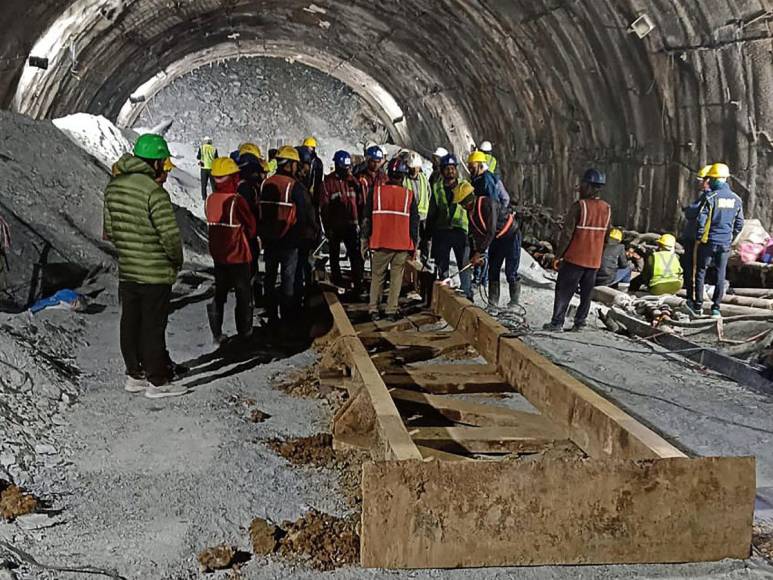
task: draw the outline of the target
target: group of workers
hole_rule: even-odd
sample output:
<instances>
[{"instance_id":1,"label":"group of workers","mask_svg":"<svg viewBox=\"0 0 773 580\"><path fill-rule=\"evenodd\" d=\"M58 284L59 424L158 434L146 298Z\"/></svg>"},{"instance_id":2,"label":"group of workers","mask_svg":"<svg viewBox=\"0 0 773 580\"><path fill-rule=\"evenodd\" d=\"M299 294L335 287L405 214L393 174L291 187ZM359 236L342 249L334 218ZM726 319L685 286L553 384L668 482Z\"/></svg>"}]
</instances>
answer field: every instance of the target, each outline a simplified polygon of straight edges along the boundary
<instances>
[{"instance_id":1,"label":"group of workers","mask_svg":"<svg viewBox=\"0 0 773 580\"><path fill-rule=\"evenodd\" d=\"M580 199L571 207L557 255L559 266L553 317L543 328L552 331L562 331L569 303L577 290L580 295L580 303L575 316L573 330L579 330L586 326L594 286L615 286L620 283L630 283L629 292L644 290L653 295L676 294L684 287L687 295L686 308L692 316L702 315L706 274L712 266L716 271L716 282L712 298L711 317L721 317L720 306L724 294L726 270L733 240L743 230L744 220L742 199L729 187L730 168L722 162L705 166L698 174L699 186L696 199L683 208L685 223L680 239L684 252L681 258L676 254L677 238L669 232L660 236L655 250L642 258L623 246L623 231L618 228L611 228L611 207L599 198L606 181L605 175L594 169L586 171L579 189ZM643 261L640 275L632 279L633 257Z\"/></svg>"},{"instance_id":2,"label":"group of workers","mask_svg":"<svg viewBox=\"0 0 773 580\"><path fill-rule=\"evenodd\" d=\"M312 285L312 263L323 239L328 241L332 283L344 286L339 253L343 244L350 264L352 293L358 297L364 289L364 263L369 257L371 270L368 312L374 320L385 316L396 321L405 263L416 256L425 265L435 262L437 277L448 279L452 252L464 295L473 298L472 268L478 268L478 283L488 286L488 306L499 308L501 270L504 264L511 306L519 304L521 231L497 167L489 142L473 149L465 163L469 179L462 177L458 157L442 147L433 153L431 175L424 174L422 157L405 149L389 160L379 145L367 147L361 164L343 149L333 156L333 170L325 176L315 137L309 137L298 147L286 145L270 152L267 161L256 144L244 143L228 157L221 157L208 137L201 145L199 156L210 252L214 262L215 296L206 309L214 341L222 344L224 309L230 291L236 295L235 321L239 338L251 338L255 297L263 296L269 324L291 329L299 319L308 290ZM105 236L114 243L119 253L121 315L121 348L127 371L126 389L152 398L178 395L186 391L171 381L183 370L171 360L166 348L165 335L172 285L183 262L181 238L170 198L163 186L173 166L167 142L159 135L146 134L137 140L132 154L125 154L115 165L105 193ZM560 260L553 315L545 329L562 330L570 301L577 291L581 301L574 320L574 330L585 327L594 284L622 282L627 265L620 229L611 229L611 207L599 197L607 177L596 169L588 169L581 179L579 200L571 207L557 255ZM700 198L686 208L685 267L690 308L700 310L706 268L712 262L719 272L712 313L718 312L730 243L743 225L741 201L728 187L729 168L721 163L705 169ZM674 236L664 234L640 279L653 291L668 287L678 271ZM387 304L381 304L387 275L390 283ZM266 265L261 281L258 264L261 251Z\"/></svg>"}]
</instances>

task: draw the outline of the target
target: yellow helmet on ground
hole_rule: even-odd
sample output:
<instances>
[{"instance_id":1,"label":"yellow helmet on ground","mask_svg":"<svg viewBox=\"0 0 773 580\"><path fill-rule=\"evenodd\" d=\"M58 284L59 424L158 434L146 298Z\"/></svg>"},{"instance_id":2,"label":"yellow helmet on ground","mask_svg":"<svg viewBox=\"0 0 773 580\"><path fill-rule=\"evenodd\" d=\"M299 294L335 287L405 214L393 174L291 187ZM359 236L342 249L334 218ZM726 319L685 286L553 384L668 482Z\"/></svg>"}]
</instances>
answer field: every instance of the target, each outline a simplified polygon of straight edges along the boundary
<instances>
[{"instance_id":1,"label":"yellow helmet on ground","mask_svg":"<svg viewBox=\"0 0 773 580\"><path fill-rule=\"evenodd\" d=\"M675 249L676 239L674 235L670 234L663 234L657 241L658 245L664 249L671 250Z\"/></svg>"},{"instance_id":2,"label":"yellow helmet on ground","mask_svg":"<svg viewBox=\"0 0 773 580\"><path fill-rule=\"evenodd\" d=\"M611 230L609 234L609 238L615 240L619 242L622 242L623 238L623 231L617 228L615 228Z\"/></svg>"},{"instance_id":3,"label":"yellow helmet on ground","mask_svg":"<svg viewBox=\"0 0 773 580\"><path fill-rule=\"evenodd\" d=\"M461 203L474 194L474 187L468 182L465 181L461 183L454 189L452 203L457 204Z\"/></svg>"},{"instance_id":4,"label":"yellow helmet on ground","mask_svg":"<svg viewBox=\"0 0 773 580\"><path fill-rule=\"evenodd\" d=\"M712 178L719 178L717 179L728 178L730 175L730 170L727 164L721 163L714 163L710 168L707 174L707 177Z\"/></svg>"},{"instance_id":5,"label":"yellow helmet on ground","mask_svg":"<svg viewBox=\"0 0 773 580\"><path fill-rule=\"evenodd\" d=\"M702 180L707 178L710 171L712 167L712 165L706 165L697 173L697 177Z\"/></svg>"},{"instance_id":6,"label":"yellow helmet on ground","mask_svg":"<svg viewBox=\"0 0 773 580\"><path fill-rule=\"evenodd\" d=\"M305 139L302 144L304 146L312 148L316 148L318 145L317 141L314 136L310 136Z\"/></svg>"},{"instance_id":7,"label":"yellow helmet on ground","mask_svg":"<svg viewBox=\"0 0 773 580\"><path fill-rule=\"evenodd\" d=\"M473 151L468 158L467 162L468 164L473 163L487 163L488 159L485 153L481 151Z\"/></svg>"},{"instance_id":8,"label":"yellow helmet on ground","mask_svg":"<svg viewBox=\"0 0 773 580\"><path fill-rule=\"evenodd\" d=\"M171 157L166 159L164 163L163 170L167 174L177 167L176 166L172 161Z\"/></svg>"},{"instance_id":9,"label":"yellow helmet on ground","mask_svg":"<svg viewBox=\"0 0 773 580\"><path fill-rule=\"evenodd\" d=\"M212 177L224 177L236 174L238 174L240 170L236 162L229 157L221 157L214 160L212 164L211 173Z\"/></svg>"},{"instance_id":10,"label":"yellow helmet on ground","mask_svg":"<svg viewBox=\"0 0 773 580\"><path fill-rule=\"evenodd\" d=\"M296 148L288 145L283 145L278 151L275 157L277 160L292 161L300 162L300 157L298 152Z\"/></svg>"},{"instance_id":11,"label":"yellow helmet on ground","mask_svg":"<svg viewBox=\"0 0 773 580\"><path fill-rule=\"evenodd\" d=\"M261 159L263 156L260 147L252 143L244 143L238 148L239 155L248 154L254 155L256 158Z\"/></svg>"}]
</instances>

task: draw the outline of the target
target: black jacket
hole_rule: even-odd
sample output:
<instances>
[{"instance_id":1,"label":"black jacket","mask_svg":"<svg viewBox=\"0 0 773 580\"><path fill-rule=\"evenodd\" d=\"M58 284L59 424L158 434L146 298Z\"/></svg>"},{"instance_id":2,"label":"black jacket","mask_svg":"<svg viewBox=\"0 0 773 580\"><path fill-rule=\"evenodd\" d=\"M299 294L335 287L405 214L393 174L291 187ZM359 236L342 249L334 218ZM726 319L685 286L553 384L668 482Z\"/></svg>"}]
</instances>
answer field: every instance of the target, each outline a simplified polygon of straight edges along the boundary
<instances>
[{"instance_id":1,"label":"black jacket","mask_svg":"<svg viewBox=\"0 0 773 580\"><path fill-rule=\"evenodd\" d=\"M616 242L610 242L605 246L602 257L602 262L596 277L596 286L604 286L613 281L617 270L629 266L629 261L626 255L626 248L622 243Z\"/></svg>"}]
</instances>

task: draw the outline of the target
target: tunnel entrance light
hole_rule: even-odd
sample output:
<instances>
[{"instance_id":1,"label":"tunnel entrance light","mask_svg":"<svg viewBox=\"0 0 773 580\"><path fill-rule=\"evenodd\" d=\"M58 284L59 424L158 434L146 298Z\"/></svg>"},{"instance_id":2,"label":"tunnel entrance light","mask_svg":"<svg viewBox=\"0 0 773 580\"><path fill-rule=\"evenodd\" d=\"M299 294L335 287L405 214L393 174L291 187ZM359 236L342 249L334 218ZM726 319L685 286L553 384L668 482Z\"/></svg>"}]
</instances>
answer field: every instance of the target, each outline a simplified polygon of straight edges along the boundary
<instances>
[{"instance_id":1,"label":"tunnel entrance light","mask_svg":"<svg viewBox=\"0 0 773 580\"><path fill-rule=\"evenodd\" d=\"M655 29L655 25L651 18L646 14L643 14L631 24L629 28L629 32L634 32L641 40Z\"/></svg>"}]
</instances>

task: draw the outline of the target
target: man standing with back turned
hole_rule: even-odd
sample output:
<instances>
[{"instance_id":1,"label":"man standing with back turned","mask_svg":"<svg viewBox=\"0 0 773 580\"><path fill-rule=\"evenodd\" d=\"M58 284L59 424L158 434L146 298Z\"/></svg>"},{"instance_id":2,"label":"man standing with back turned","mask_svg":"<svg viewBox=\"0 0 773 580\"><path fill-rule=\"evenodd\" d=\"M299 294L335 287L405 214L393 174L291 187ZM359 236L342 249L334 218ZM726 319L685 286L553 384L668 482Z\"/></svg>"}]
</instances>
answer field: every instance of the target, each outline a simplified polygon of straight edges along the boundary
<instances>
[{"instance_id":1,"label":"man standing with back turned","mask_svg":"<svg viewBox=\"0 0 773 580\"><path fill-rule=\"evenodd\" d=\"M611 220L611 209L608 203L600 199L600 193L606 183L606 175L595 169L588 169L583 176L579 189L580 199L572 205L566 220L558 251L556 255L562 262L559 270L556 287L552 320L543 326L545 330L562 332L567 310L575 292L580 286L580 304L575 317L573 330L578 331L585 327L591 303L591 294L593 290L597 272L601 264L605 241Z\"/></svg>"},{"instance_id":2,"label":"man standing with back turned","mask_svg":"<svg viewBox=\"0 0 773 580\"><path fill-rule=\"evenodd\" d=\"M209 185L214 191L214 181L211 175L211 171L213 160L219 156L217 149L213 146L213 141L211 137L205 137L202 142L197 155L198 162L201 169L201 189L202 199L206 200Z\"/></svg>"},{"instance_id":3,"label":"man standing with back turned","mask_svg":"<svg viewBox=\"0 0 773 580\"><path fill-rule=\"evenodd\" d=\"M169 195L156 180L165 173L165 164L170 155L167 143L160 135L145 134L136 141L133 155L124 155L115 165L116 174L109 183L105 192L104 226L106 235L116 247L119 255L119 295L121 304L120 343L128 377L125 386L126 391L134 393L144 392L147 398L160 398L180 395L187 392L185 387L171 384L173 370L166 348L165 334L168 318L172 286L183 263L183 254L180 233Z\"/></svg>"}]
</instances>

